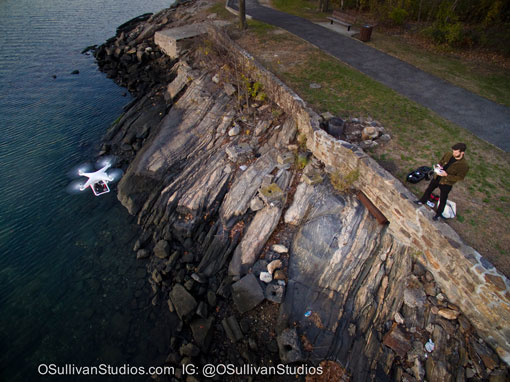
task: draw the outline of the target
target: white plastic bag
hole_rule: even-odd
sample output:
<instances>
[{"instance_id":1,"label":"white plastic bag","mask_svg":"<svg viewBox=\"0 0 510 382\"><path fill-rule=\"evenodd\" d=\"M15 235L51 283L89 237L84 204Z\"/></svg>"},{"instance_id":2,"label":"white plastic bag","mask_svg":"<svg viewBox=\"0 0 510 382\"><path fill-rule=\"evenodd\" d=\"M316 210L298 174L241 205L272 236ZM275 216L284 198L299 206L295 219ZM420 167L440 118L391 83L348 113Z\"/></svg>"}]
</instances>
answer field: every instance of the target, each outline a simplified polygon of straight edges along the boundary
<instances>
[{"instance_id":1,"label":"white plastic bag","mask_svg":"<svg viewBox=\"0 0 510 382\"><path fill-rule=\"evenodd\" d=\"M430 352L434 351L435 347L435 344L434 343L430 338L427 343L425 345L426 350L430 353Z\"/></svg>"},{"instance_id":2,"label":"white plastic bag","mask_svg":"<svg viewBox=\"0 0 510 382\"><path fill-rule=\"evenodd\" d=\"M448 200L447 200L445 208L442 214L443 217L448 219L450 218L454 218L456 215L456 203L452 201Z\"/></svg>"}]
</instances>

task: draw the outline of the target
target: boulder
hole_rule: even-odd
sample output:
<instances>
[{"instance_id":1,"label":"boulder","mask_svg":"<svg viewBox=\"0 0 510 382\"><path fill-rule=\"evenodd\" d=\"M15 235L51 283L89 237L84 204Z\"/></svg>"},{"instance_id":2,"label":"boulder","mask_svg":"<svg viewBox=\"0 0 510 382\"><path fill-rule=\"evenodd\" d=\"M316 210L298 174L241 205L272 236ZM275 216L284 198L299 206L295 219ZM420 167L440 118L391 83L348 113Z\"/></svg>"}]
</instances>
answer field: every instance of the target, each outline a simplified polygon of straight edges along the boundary
<instances>
[{"instance_id":1,"label":"boulder","mask_svg":"<svg viewBox=\"0 0 510 382\"><path fill-rule=\"evenodd\" d=\"M448 320L455 320L459 316L460 312L458 311L446 308L442 308L444 309L439 309L438 314L440 316Z\"/></svg>"},{"instance_id":2,"label":"boulder","mask_svg":"<svg viewBox=\"0 0 510 382\"><path fill-rule=\"evenodd\" d=\"M245 160L249 158L252 152L252 148L249 144L245 143L241 143L237 145L232 145L226 148L226 153L230 161L236 162L241 160Z\"/></svg>"},{"instance_id":3,"label":"boulder","mask_svg":"<svg viewBox=\"0 0 510 382\"><path fill-rule=\"evenodd\" d=\"M242 240L236 248L229 266L229 274L235 276L247 273L250 267L254 264L258 257L261 250L273 232L277 225L281 215L282 209L278 207L273 207L268 206L257 212L245 233Z\"/></svg>"},{"instance_id":4,"label":"boulder","mask_svg":"<svg viewBox=\"0 0 510 382\"><path fill-rule=\"evenodd\" d=\"M170 244L165 240L160 240L155 246L153 251L156 257L163 259L168 257L170 253Z\"/></svg>"},{"instance_id":5,"label":"boulder","mask_svg":"<svg viewBox=\"0 0 510 382\"><path fill-rule=\"evenodd\" d=\"M229 83L225 83L224 85L224 89L225 93L229 96L231 96L236 92L236 88L231 84Z\"/></svg>"},{"instance_id":6,"label":"boulder","mask_svg":"<svg viewBox=\"0 0 510 382\"><path fill-rule=\"evenodd\" d=\"M434 359L433 357L428 357L426 361L425 366L427 380L432 381L452 382L453 378L448 370L446 365L443 361Z\"/></svg>"},{"instance_id":7,"label":"boulder","mask_svg":"<svg viewBox=\"0 0 510 382\"><path fill-rule=\"evenodd\" d=\"M365 149L373 148L377 146L378 146L377 142L370 140L364 140L359 144L360 148Z\"/></svg>"},{"instance_id":8,"label":"boulder","mask_svg":"<svg viewBox=\"0 0 510 382\"><path fill-rule=\"evenodd\" d=\"M221 209L221 217L224 221L228 221L234 216L238 216L242 215L247 211L250 202L257 192L264 176L272 172L276 165L274 156L275 155L274 151L269 151L267 154L263 155L247 168L245 172L241 176L237 177L224 199Z\"/></svg>"},{"instance_id":9,"label":"boulder","mask_svg":"<svg viewBox=\"0 0 510 382\"><path fill-rule=\"evenodd\" d=\"M197 305L197 303L194 297L180 284L176 284L171 291L169 295L171 301L180 319L183 320L187 318L190 314L194 312Z\"/></svg>"},{"instance_id":10,"label":"boulder","mask_svg":"<svg viewBox=\"0 0 510 382\"><path fill-rule=\"evenodd\" d=\"M239 312L243 313L252 309L264 300L265 296L259 283L253 274L248 274L238 281L232 285L232 294L234 302Z\"/></svg>"},{"instance_id":11,"label":"boulder","mask_svg":"<svg viewBox=\"0 0 510 382\"><path fill-rule=\"evenodd\" d=\"M267 186L260 189L259 194L260 198L268 205L274 205L274 204L282 202L284 198L284 193L280 187L275 183L271 183L271 184Z\"/></svg>"},{"instance_id":12,"label":"boulder","mask_svg":"<svg viewBox=\"0 0 510 382\"><path fill-rule=\"evenodd\" d=\"M374 126L366 126L362 131L362 139L363 141L368 140L372 140L378 137L379 132L378 131Z\"/></svg>"},{"instance_id":13,"label":"boulder","mask_svg":"<svg viewBox=\"0 0 510 382\"><path fill-rule=\"evenodd\" d=\"M284 272L285 271L280 270L276 270L273 275L273 279L276 280L285 280L286 276Z\"/></svg>"},{"instance_id":14,"label":"boulder","mask_svg":"<svg viewBox=\"0 0 510 382\"><path fill-rule=\"evenodd\" d=\"M379 137L378 141L382 143L386 143L390 141L391 140L391 136L388 134L384 134Z\"/></svg>"},{"instance_id":15,"label":"boulder","mask_svg":"<svg viewBox=\"0 0 510 382\"><path fill-rule=\"evenodd\" d=\"M303 360L303 356L301 348L301 343L298 337L297 332L295 328L286 328L277 338L277 340L280 358L283 363L291 363L301 361Z\"/></svg>"},{"instance_id":16,"label":"boulder","mask_svg":"<svg viewBox=\"0 0 510 382\"><path fill-rule=\"evenodd\" d=\"M250 203L250 209L255 212L261 210L264 206L264 202L257 196L253 198Z\"/></svg>"},{"instance_id":17,"label":"boulder","mask_svg":"<svg viewBox=\"0 0 510 382\"><path fill-rule=\"evenodd\" d=\"M296 191L294 195L293 201L291 205L286 212L284 218L285 223L297 226L299 225L305 216L309 209L314 193L314 187L306 183L300 183L297 187Z\"/></svg>"},{"instance_id":18,"label":"boulder","mask_svg":"<svg viewBox=\"0 0 510 382\"><path fill-rule=\"evenodd\" d=\"M215 307L216 305L217 300L216 297L216 293L213 291L212 290L208 290L207 293L207 300L208 304L212 307Z\"/></svg>"},{"instance_id":19,"label":"boulder","mask_svg":"<svg viewBox=\"0 0 510 382\"><path fill-rule=\"evenodd\" d=\"M192 321L190 324L191 329L194 340L199 347L206 350L210 342L210 330L214 321L212 317L206 319L200 318Z\"/></svg>"},{"instance_id":20,"label":"boulder","mask_svg":"<svg viewBox=\"0 0 510 382\"><path fill-rule=\"evenodd\" d=\"M411 342L407 335L401 330L399 326L395 325L390 330L383 338L383 344L390 348L398 355L402 358L404 358L407 352L411 350L412 346Z\"/></svg>"},{"instance_id":21,"label":"boulder","mask_svg":"<svg viewBox=\"0 0 510 382\"><path fill-rule=\"evenodd\" d=\"M144 259L149 257L150 256L150 252L146 249L139 249L137 252L136 258L139 259Z\"/></svg>"},{"instance_id":22,"label":"boulder","mask_svg":"<svg viewBox=\"0 0 510 382\"><path fill-rule=\"evenodd\" d=\"M426 295L424 291L420 288L409 288L409 287L404 290L404 304L405 304L411 308L421 308L424 304L426 300Z\"/></svg>"},{"instance_id":23,"label":"boulder","mask_svg":"<svg viewBox=\"0 0 510 382\"><path fill-rule=\"evenodd\" d=\"M232 315L222 320L222 326L228 338L234 343L240 341L243 337L243 335L240 327L235 316Z\"/></svg>"},{"instance_id":24,"label":"boulder","mask_svg":"<svg viewBox=\"0 0 510 382\"><path fill-rule=\"evenodd\" d=\"M265 283L270 283L272 281L272 277L271 273L267 272L261 272L259 276L259 279Z\"/></svg>"},{"instance_id":25,"label":"boulder","mask_svg":"<svg viewBox=\"0 0 510 382\"><path fill-rule=\"evenodd\" d=\"M201 301L198 305L196 312L198 316L199 316L203 318L207 318L208 314L207 309L207 305L205 302Z\"/></svg>"},{"instance_id":26,"label":"boulder","mask_svg":"<svg viewBox=\"0 0 510 382\"><path fill-rule=\"evenodd\" d=\"M278 304L282 302L284 294L285 289L284 286L282 286L278 284L270 283L266 288L265 295L266 299L272 302L278 303Z\"/></svg>"},{"instance_id":27,"label":"boulder","mask_svg":"<svg viewBox=\"0 0 510 382\"><path fill-rule=\"evenodd\" d=\"M268 272L272 275L274 274L274 271L282 267L282 264L281 260L277 259L270 262L267 267Z\"/></svg>"},{"instance_id":28,"label":"boulder","mask_svg":"<svg viewBox=\"0 0 510 382\"><path fill-rule=\"evenodd\" d=\"M230 130L229 128L228 135L232 137L240 134L241 130L239 126L240 125L235 124Z\"/></svg>"},{"instance_id":29,"label":"boulder","mask_svg":"<svg viewBox=\"0 0 510 382\"><path fill-rule=\"evenodd\" d=\"M281 254L288 253L288 248L283 245L279 244L275 244L271 246L271 250L277 253ZM280 266L281 268L281 265Z\"/></svg>"}]
</instances>

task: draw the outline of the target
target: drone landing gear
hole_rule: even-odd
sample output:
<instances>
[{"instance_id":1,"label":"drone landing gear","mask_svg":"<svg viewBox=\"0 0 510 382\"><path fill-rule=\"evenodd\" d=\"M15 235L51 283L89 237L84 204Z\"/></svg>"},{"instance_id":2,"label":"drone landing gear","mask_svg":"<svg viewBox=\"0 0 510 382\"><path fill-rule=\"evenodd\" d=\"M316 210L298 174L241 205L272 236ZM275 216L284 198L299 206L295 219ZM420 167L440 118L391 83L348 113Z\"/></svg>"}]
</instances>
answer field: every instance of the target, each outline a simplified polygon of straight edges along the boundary
<instances>
[{"instance_id":1,"label":"drone landing gear","mask_svg":"<svg viewBox=\"0 0 510 382\"><path fill-rule=\"evenodd\" d=\"M94 196L99 196L106 193L110 192L107 182L101 181L100 181L96 183L91 187L93 192L96 195Z\"/></svg>"}]
</instances>

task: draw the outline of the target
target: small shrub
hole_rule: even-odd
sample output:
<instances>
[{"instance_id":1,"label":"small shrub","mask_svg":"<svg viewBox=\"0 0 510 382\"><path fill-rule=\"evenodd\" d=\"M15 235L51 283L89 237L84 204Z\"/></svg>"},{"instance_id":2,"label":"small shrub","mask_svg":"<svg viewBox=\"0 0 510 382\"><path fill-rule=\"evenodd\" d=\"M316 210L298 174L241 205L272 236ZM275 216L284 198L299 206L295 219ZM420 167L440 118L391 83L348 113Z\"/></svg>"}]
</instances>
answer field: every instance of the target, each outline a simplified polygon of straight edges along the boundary
<instances>
[{"instance_id":1,"label":"small shrub","mask_svg":"<svg viewBox=\"0 0 510 382\"><path fill-rule=\"evenodd\" d=\"M391 20L394 24L398 26L402 26L404 23L409 14L408 13L405 9L397 7L392 9L389 16Z\"/></svg>"},{"instance_id":2,"label":"small shrub","mask_svg":"<svg viewBox=\"0 0 510 382\"><path fill-rule=\"evenodd\" d=\"M247 93L251 98L256 100L259 101L265 101L267 97L266 93L262 91L263 87L264 86L260 83L256 81L252 81L247 77L243 74L241 76L243 82Z\"/></svg>"},{"instance_id":3,"label":"small shrub","mask_svg":"<svg viewBox=\"0 0 510 382\"><path fill-rule=\"evenodd\" d=\"M309 162L309 160L308 155L301 153L296 156L296 167L300 170L304 169Z\"/></svg>"},{"instance_id":4,"label":"small shrub","mask_svg":"<svg viewBox=\"0 0 510 382\"><path fill-rule=\"evenodd\" d=\"M432 25L432 26L425 28L422 32L425 36L437 44L442 44L446 42L446 35L444 30L440 27L436 25Z\"/></svg>"},{"instance_id":5,"label":"small shrub","mask_svg":"<svg viewBox=\"0 0 510 382\"><path fill-rule=\"evenodd\" d=\"M464 39L464 34L463 27L461 23L457 23L453 24L449 24L446 28L445 35L445 37L447 44L453 47L463 45Z\"/></svg>"},{"instance_id":6,"label":"small shrub","mask_svg":"<svg viewBox=\"0 0 510 382\"><path fill-rule=\"evenodd\" d=\"M333 186L336 190L340 192L344 192L351 188L354 182L358 180L360 174L358 169L348 172L345 176L338 171L336 171L330 175L330 179Z\"/></svg>"}]
</instances>

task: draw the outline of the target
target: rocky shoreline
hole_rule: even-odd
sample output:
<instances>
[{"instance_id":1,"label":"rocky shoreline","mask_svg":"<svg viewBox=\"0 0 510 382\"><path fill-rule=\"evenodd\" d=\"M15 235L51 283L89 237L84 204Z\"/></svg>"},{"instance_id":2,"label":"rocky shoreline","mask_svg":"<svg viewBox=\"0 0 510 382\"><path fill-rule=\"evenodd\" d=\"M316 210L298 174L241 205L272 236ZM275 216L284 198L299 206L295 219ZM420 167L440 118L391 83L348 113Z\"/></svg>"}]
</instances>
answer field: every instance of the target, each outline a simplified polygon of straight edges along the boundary
<instances>
[{"instance_id":1,"label":"rocky shoreline","mask_svg":"<svg viewBox=\"0 0 510 382\"><path fill-rule=\"evenodd\" d=\"M119 27L117 35L94 51L100 69L137 97L107 133L100 153L118 155L127 172L118 187L118 199L137 219L143 231L134 248L137 258L146 263L153 292L152 305L164 304L178 317L166 355L166 363L180 371L171 378L159 376L154 380L202 381L202 376L183 375L179 365L231 364L238 366L306 365L308 369L299 376L299 380L406 381L505 381L509 370L479 336L459 308L450 303L434 281L432 274L413 259L413 249L398 242L375 220L356 197L347 179L339 179L307 151L292 115L286 115L246 73L240 73L230 53L204 37L196 38L193 46L175 59L168 58L154 42L154 32L208 19L205 2L188 2L152 15L143 15ZM376 122L356 119L347 124L346 134L364 142L383 137L385 129ZM215 380L296 380L297 369L288 375L264 376L216 376ZM312 375L309 368L323 366L323 375Z\"/></svg>"}]
</instances>

